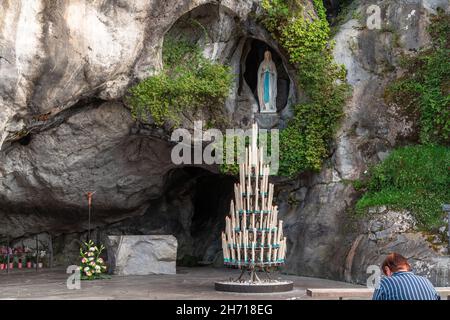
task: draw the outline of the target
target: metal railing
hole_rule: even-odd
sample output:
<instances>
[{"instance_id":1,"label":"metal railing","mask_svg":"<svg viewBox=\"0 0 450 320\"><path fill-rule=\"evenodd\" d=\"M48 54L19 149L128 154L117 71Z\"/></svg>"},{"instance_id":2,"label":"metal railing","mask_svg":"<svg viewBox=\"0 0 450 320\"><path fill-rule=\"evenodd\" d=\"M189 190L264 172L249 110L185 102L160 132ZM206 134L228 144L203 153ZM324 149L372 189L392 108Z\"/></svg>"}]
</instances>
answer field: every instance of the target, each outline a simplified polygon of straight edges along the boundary
<instances>
[{"instance_id":1,"label":"metal railing","mask_svg":"<svg viewBox=\"0 0 450 320\"><path fill-rule=\"evenodd\" d=\"M14 256L15 258L14 250L11 246L11 241L9 235L6 238L6 273L9 274L11 269L10 265L14 262ZM23 252L24 254L29 253L35 253L35 265L36 273L39 269L40 257L40 253L41 249L39 245L40 242L38 234L35 237L35 243L36 245L33 251ZM48 264L49 268L53 268L53 250L52 237L49 233L48 238L48 245L47 247L49 252L48 259Z\"/></svg>"}]
</instances>

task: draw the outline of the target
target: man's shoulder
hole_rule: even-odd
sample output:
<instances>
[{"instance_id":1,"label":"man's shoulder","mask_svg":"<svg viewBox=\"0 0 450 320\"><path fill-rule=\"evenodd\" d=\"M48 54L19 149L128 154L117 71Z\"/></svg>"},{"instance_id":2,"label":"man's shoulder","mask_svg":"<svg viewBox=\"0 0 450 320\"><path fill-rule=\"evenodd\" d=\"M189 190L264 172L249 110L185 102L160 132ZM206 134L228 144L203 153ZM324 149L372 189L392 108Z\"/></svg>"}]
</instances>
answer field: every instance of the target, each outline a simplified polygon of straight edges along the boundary
<instances>
[{"instance_id":1,"label":"man's shoulder","mask_svg":"<svg viewBox=\"0 0 450 320\"><path fill-rule=\"evenodd\" d=\"M392 287L393 283L394 285L394 279L393 281L392 277L382 277L380 281L380 288L387 288Z\"/></svg>"},{"instance_id":2,"label":"man's shoulder","mask_svg":"<svg viewBox=\"0 0 450 320\"><path fill-rule=\"evenodd\" d=\"M421 280L420 282L432 283L426 278L426 277L414 274L413 272L405 272L400 274L394 275L390 277L384 277L381 279L381 283L388 284L394 284L399 282L408 281Z\"/></svg>"},{"instance_id":3,"label":"man's shoulder","mask_svg":"<svg viewBox=\"0 0 450 320\"><path fill-rule=\"evenodd\" d=\"M431 282L427 277L419 275L417 275L413 273L412 274L411 276L416 279L419 279L432 286L433 286Z\"/></svg>"},{"instance_id":4,"label":"man's shoulder","mask_svg":"<svg viewBox=\"0 0 450 320\"><path fill-rule=\"evenodd\" d=\"M412 276L413 277L419 277L421 276L417 276L412 273L408 272L406 275L406 273L399 275L388 276L382 277L381 282L379 283L387 285L388 284L394 284L399 282L400 281L405 281Z\"/></svg>"},{"instance_id":5,"label":"man's shoulder","mask_svg":"<svg viewBox=\"0 0 450 320\"><path fill-rule=\"evenodd\" d=\"M394 282L394 280L392 276L388 277L389 276L386 276L381 278L381 282L379 283L383 284L383 283L385 284Z\"/></svg>"}]
</instances>

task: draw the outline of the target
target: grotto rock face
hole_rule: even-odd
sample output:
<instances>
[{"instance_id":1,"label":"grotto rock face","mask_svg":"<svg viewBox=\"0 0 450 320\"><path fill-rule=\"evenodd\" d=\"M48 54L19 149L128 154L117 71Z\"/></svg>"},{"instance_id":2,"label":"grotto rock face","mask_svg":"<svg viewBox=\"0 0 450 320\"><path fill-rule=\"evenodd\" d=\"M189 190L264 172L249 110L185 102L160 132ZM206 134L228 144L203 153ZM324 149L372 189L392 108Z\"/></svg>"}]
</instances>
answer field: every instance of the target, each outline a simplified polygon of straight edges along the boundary
<instances>
[{"instance_id":1,"label":"grotto rock face","mask_svg":"<svg viewBox=\"0 0 450 320\"><path fill-rule=\"evenodd\" d=\"M347 78L353 89L353 96L347 104L342 125L336 136L333 156L318 175L301 178L296 182L280 186L285 225L288 235L290 252L287 259L290 263L287 269L291 272L364 283L368 277L365 269L370 265L379 265L386 254L392 251L399 252L410 258L417 272L424 274L434 272L446 253L441 241L431 239L412 227L409 219L399 219L398 215L384 209L380 214L376 208L369 216L375 214L374 221L363 219L352 213L357 193L348 181L363 177L369 165L383 160L393 148L407 141L415 141L413 125L392 106L386 105L383 98L386 85L401 71L398 65L399 54L412 52L427 44L429 40L426 30L429 14L435 14L438 7L450 11L448 1L389 1L381 4L382 30L369 30L364 24L367 17L366 10L374 1L359 1L356 6L362 21L351 19L342 25L335 37L336 43L334 54L336 61L345 65L348 72ZM377 223L381 224L379 231L372 230Z\"/></svg>"},{"instance_id":2,"label":"grotto rock face","mask_svg":"<svg viewBox=\"0 0 450 320\"><path fill-rule=\"evenodd\" d=\"M174 234L180 240L179 257L197 257L211 261L217 256L216 239L229 203L228 194L233 178L225 177L209 178L205 171L185 172L171 163L170 155L173 144L169 142L168 130L147 124L137 124L132 118L124 98L129 86L162 68L162 43L167 34L181 34L201 45L207 57L231 65L234 73L239 74L243 67L245 43L254 38L265 42L279 53L279 48L266 31L250 17L258 8L257 1L227 0L223 1L187 0L84 1L72 0L53 2L39 0L23 5L20 1L4 0L0 17L0 220L0 242L8 236L16 243L23 243L20 238L42 233L40 239L53 235L56 263L68 263L77 257L76 249L88 228L86 191L94 191L92 226L103 240L107 234ZM250 126L254 104L251 91L239 91L241 78L237 77L225 107L234 126ZM207 37L204 32L189 34L194 29L185 24L193 19L208 30ZM293 70L288 67L286 58L280 55L280 66L287 65L286 77L291 77ZM217 168L205 167L212 172L217 172ZM211 194L209 190L215 190L218 196ZM295 98L292 85L290 95ZM202 201L202 193L208 195ZM186 127L193 125L187 121Z\"/></svg>"},{"instance_id":3,"label":"grotto rock face","mask_svg":"<svg viewBox=\"0 0 450 320\"><path fill-rule=\"evenodd\" d=\"M445 227L440 233L432 235L421 232L417 227L417 223L408 211L396 211L390 210L385 207L379 207L370 209L370 218L365 219L364 226L365 232L359 235L354 241L346 259L345 270L344 272L345 280L365 283L367 279L368 275L366 270L368 265L380 265L386 255L392 252L399 252L407 258L415 272L426 276L433 282L438 285L447 285L445 276L442 270L447 270L450 262L447 253L447 242L442 240L445 239Z\"/></svg>"},{"instance_id":4,"label":"grotto rock face","mask_svg":"<svg viewBox=\"0 0 450 320\"><path fill-rule=\"evenodd\" d=\"M225 107L234 126L247 127L253 120L256 103L251 87L244 77L253 43L264 42L279 55L278 65L283 66L287 106L279 111L279 118L257 120L270 126L283 126L291 114L289 105L296 102L302 94L296 83L295 73L275 41L252 17L259 9L256 0L225 0L219 1L195 0L163 0L99 1L69 0L54 1L36 0L23 5L16 0L3 0L0 23L0 242L8 234L17 244L37 233L43 240L52 235L56 264L70 264L77 260L80 239L86 239L87 221L87 203L84 193L94 190L93 238L104 241L108 235L137 234L172 234L178 239L178 258L180 264L211 263L220 261L219 234L229 205L234 178L218 175L215 167L176 168L170 160L171 144L164 129L136 123L123 99L129 86L162 68L161 49L165 34L181 32L201 43L206 56L229 65L237 76ZM430 239L416 230L408 217L399 225L389 223L400 216L407 217L404 213L375 212L373 219L360 219L350 212L358 195L348 181L360 178L371 164L384 159L394 147L406 140L414 140L413 124L383 102L384 87L398 72L398 53L416 50L429 42L426 30L429 15L439 6L449 11L448 0L384 1L381 5L384 29L368 30L361 21L352 19L342 25L336 36L335 59L347 67L349 83L353 86L353 96L346 106L344 119L334 142L332 155L320 173L304 174L291 181L277 179L277 198L288 241L287 271L302 275L365 282L365 266L379 263L380 256L391 250L404 251L423 265L424 274L443 253L437 244L429 247ZM206 25L209 38L188 33L187 21L192 17ZM372 1L358 1L356 5L362 18ZM327 1L334 12L338 1Z\"/></svg>"},{"instance_id":5,"label":"grotto rock face","mask_svg":"<svg viewBox=\"0 0 450 320\"><path fill-rule=\"evenodd\" d=\"M144 213L145 208L144 204L150 199L162 195L165 174L172 166L170 160L170 146L163 140L131 134L133 122L128 111L120 103L106 102L97 106L93 105L84 107L83 111L72 116L59 126L37 134L32 134L27 145L17 143L0 153L2 186L1 198L2 204L2 232L15 237L44 230L53 230L63 232L83 231L87 226L80 221L80 210L85 207L86 201L84 194L88 191L95 191L96 216L99 222L112 222L132 214Z\"/></svg>"},{"instance_id":6,"label":"grotto rock face","mask_svg":"<svg viewBox=\"0 0 450 320\"><path fill-rule=\"evenodd\" d=\"M170 156L171 145L162 130L136 126L122 100L130 84L161 68L161 46L166 33L182 15L197 7L215 1L150 1L146 0L89 2L85 1L61 1L53 3L38 0L26 5L16 1L3 1L0 22L0 68L1 72L0 91L0 182L1 215L4 222L0 227L0 233L15 237L48 229L58 232L81 231L87 227L79 221L81 210L85 211L84 193L91 190L96 191L95 200L96 212L99 222L108 223L126 216L143 214L148 206L147 201L162 196L165 176L172 167ZM239 21L245 21L253 6L253 1L222 1L220 7ZM234 39L224 39L233 43Z\"/></svg>"}]
</instances>

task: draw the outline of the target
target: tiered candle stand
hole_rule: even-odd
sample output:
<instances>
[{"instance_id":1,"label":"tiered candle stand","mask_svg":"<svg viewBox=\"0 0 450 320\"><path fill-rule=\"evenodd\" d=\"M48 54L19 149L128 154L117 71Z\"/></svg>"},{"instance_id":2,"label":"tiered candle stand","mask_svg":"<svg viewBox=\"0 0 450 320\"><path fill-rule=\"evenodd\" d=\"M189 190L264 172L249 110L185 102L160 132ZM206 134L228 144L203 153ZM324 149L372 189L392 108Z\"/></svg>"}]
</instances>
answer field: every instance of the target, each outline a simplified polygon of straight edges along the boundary
<instances>
[{"instance_id":1,"label":"tiered candle stand","mask_svg":"<svg viewBox=\"0 0 450 320\"><path fill-rule=\"evenodd\" d=\"M293 283L289 281L274 280L270 274L285 263L286 249L286 239L283 235L283 221L278 219L278 207L273 205L274 185L269 182L270 166L264 163L263 148L257 148L258 128L255 123L252 128L251 145L246 148L245 163L239 164L239 182L234 185L234 198L231 202L229 216L225 218L226 225L225 230L222 234L222 246L225 266L242 270L240 276L235 280L216 282L215 286L216 290L238 292L276 292L289 291L293 289ZM258 272L264 272L264 276L259 277Z\"/></svg>"}]
</instances>

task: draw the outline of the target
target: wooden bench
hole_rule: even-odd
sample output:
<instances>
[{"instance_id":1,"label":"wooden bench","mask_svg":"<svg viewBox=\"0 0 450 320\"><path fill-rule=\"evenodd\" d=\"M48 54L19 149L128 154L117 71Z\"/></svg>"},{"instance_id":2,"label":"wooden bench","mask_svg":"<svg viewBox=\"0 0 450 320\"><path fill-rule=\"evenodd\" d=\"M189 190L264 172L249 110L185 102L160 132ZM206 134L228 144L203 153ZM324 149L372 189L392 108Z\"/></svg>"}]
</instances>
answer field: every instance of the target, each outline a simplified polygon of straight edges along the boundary
<instances>
[{"instance_id":1,"label":"wooden bench","mask_svg":"<svg viewBox=\"0 0 450 320\"><path fill-rule=\"evenodd\" d=\"M364 298L371 299L373 295L374 289L364 288L307 288L306 291L307 296L314 298L327 299L332 299L337 298L341 300L344 298ZM440 294L442 298L446 297L446 299L450 300L450 287L435 287L436 291Z\"/></svg>"}]
</instances>

